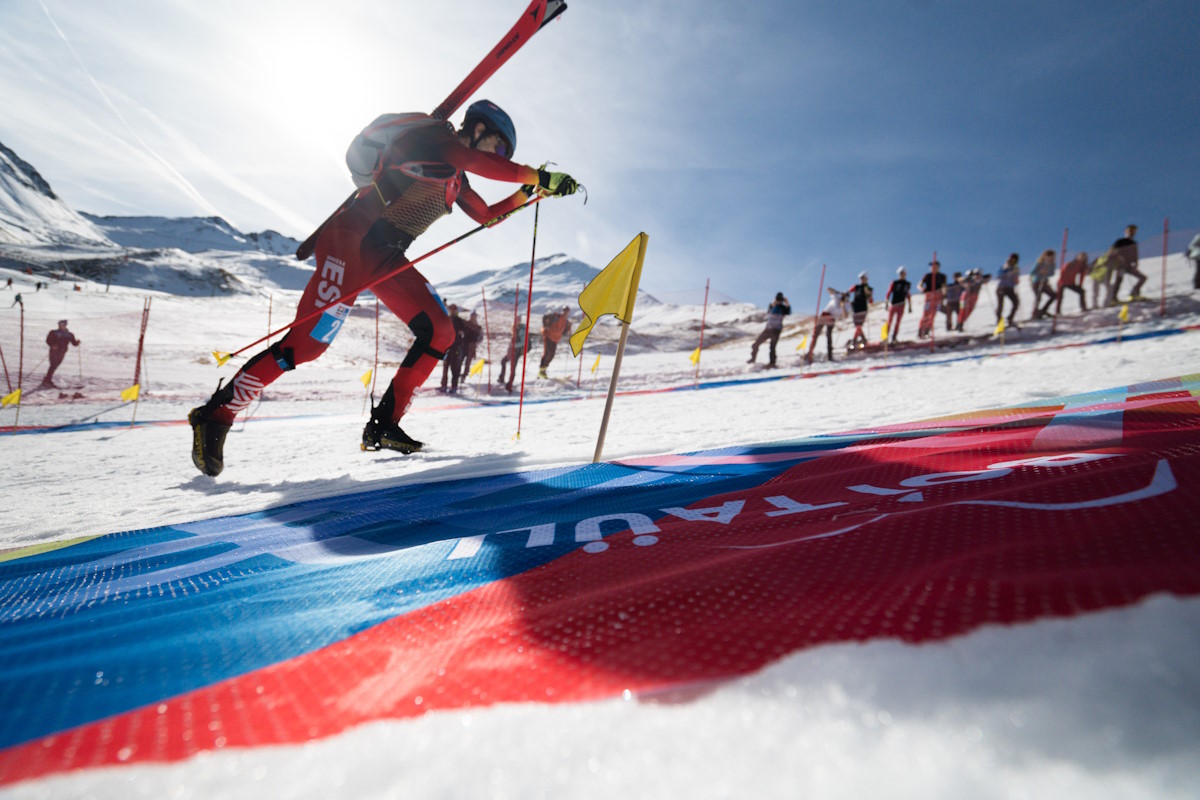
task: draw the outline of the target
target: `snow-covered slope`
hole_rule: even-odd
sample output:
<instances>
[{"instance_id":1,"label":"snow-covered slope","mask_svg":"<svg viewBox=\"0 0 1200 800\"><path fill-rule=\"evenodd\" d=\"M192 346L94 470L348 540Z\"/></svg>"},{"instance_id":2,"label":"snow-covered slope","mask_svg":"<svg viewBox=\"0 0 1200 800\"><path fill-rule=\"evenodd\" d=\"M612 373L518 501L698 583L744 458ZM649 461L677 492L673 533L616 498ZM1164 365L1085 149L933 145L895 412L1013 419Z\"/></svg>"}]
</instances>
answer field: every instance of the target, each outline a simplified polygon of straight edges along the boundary
<instances>
[{"instance_id":1,"label":"snow-covered slope","mask_svg":"<svg viewBox=\"0 0 1200 800\"><path fill-rule=\"evenodd\" d=\"M66 244L110 244L102 231L88 220L69 208L54 193L50 186L33 167L0 142L0 243L27 244L49 243Z\"/></svg>"},{"instance_id":2,"label":"snow-covered slope","mask_svg":"<svg viewBox=\"0 0 1200 800\"><path fill-rule=\"evenodd\" d=\"M254 294L303 289L313 268L292 258L299 242L274 231L244 234L221 218L103 217L74 211L60 200L36 169L0 143L0 267L74 282L87 281L187 296L208 296L243 293Z\"/></svg>"}]
</instances>

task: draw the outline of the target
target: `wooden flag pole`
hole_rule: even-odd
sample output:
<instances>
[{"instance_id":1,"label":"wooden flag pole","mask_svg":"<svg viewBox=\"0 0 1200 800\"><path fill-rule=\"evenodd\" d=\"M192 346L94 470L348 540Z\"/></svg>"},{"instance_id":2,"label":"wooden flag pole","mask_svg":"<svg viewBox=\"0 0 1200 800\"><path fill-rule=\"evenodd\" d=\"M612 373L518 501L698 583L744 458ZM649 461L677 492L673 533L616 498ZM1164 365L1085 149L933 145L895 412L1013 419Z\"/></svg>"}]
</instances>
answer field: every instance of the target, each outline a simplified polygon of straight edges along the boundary
<instances>
[{"instance_id":1,"label":"wooden flag pole","mask_svg":"<svg viewBox=\"0 0 1200 800\"><path fill-rule=\"evenodd\" d=\"M598 439L592 463L600 462L610 415L617 385L629 328L629 323L621 321L622 329L615 360Z\"/></svg>"}]
</instances>

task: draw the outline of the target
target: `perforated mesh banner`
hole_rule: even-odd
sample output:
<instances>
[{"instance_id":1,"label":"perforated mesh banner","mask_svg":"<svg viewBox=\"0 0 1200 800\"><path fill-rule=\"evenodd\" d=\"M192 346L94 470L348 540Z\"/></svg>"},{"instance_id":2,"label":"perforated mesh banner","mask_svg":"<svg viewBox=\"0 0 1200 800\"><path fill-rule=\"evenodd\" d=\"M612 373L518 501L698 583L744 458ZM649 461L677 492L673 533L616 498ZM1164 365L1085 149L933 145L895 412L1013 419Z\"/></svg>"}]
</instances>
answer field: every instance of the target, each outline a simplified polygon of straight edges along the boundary
<instances>
[{"instance_id":1,"label":"perforated mesh banner","mask_svg":"<svg viewBox=\"0 0 1200 800\"><path fill-rule=\"evenodd\" d=\"M735 678L818 644L892 638L917 645L958 636L988 624L1008 625L1120 607L1155 593L1200 594L1200 551L1195 517L1200 480L1200 375L1021 407L792 442L411 486L309 502L243 516L109 535L39 553L4 553L0 580L0 783L94 766L177 760L208 750L306 742L362 723L500 703L580 703L627 692L649 694Z\"/></svg>"}]
</instances>

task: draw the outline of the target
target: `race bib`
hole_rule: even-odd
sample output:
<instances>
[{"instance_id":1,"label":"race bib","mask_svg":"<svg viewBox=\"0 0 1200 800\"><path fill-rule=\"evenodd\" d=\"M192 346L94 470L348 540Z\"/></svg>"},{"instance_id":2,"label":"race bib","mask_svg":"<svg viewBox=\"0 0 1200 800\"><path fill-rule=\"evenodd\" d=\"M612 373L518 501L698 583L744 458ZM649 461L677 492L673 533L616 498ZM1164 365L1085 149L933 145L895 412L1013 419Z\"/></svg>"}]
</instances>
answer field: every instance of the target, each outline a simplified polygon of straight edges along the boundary
<instances>
[{"instance_id":1,"label":"race bib","mask_svg":"<svg viewBox=\"0 0 1200 800\"><path fill-rule=\"evenodd\" d=\"M326 309L310 333L310 337L327 345L331 343L344 323L350 312L350 306L339 303Z\"/></svg>"}]
</instances>

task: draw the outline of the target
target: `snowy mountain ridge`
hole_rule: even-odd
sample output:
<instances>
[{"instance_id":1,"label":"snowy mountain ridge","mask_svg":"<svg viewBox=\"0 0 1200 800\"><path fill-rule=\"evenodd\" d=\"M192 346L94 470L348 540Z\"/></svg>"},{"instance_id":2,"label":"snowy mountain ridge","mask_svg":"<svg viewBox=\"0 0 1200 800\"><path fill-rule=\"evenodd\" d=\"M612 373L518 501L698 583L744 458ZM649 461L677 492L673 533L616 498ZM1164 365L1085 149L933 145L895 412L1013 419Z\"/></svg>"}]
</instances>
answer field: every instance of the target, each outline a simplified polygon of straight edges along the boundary
<instances>
[{"instance_id":1,"label":"snowy mountain ridge","mask_svg":"<svg viewBox=\"0 0 1200 800\"><path fill-rule=\"evenodd\" d=\"M72 244L111 245L102 231L91 222L68 207L54 192L38 171L0 141L0 244Z\"/></svg>"}]
</instances>

